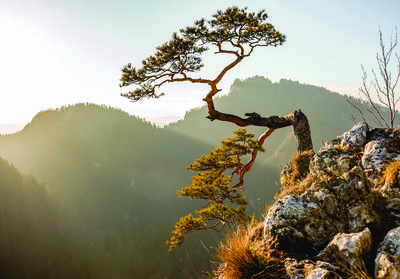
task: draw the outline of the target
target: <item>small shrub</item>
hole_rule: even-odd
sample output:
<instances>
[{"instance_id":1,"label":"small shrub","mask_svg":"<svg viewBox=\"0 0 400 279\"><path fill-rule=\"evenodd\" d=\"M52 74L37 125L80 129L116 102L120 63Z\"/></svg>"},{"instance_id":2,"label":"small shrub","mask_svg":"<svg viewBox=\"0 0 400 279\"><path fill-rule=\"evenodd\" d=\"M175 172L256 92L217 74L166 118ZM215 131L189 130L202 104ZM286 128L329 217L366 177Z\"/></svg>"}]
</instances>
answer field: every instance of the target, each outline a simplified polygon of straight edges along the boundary
<instances>
[{"instance_id":1,"label":"small shrub","mask_svg":"<svg viewBox=\"0 0 400 279\"><path fill-rule=\"evenodd\" d=\"M262 236L263 234L263 226L260 224L256 226L239 227L234 231L225 237L225 238L217 249L217 254L216 256L220 263L217 263L217 270L213 272L217 278L231 279L268 278L281 278L285 273L281 254L273 249L269 249L268 245Z\"/></svg>"}]
</instances>

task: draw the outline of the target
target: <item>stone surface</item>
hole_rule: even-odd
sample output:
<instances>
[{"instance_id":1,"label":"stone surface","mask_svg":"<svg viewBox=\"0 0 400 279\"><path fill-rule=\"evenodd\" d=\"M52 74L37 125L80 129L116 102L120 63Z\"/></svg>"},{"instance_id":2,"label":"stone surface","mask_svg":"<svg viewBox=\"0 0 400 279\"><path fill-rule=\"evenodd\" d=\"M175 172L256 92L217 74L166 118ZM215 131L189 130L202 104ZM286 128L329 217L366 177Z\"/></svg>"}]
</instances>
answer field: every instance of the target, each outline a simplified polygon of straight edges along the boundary
<instances>
[{"instance_id":1,"label":"stone surface","mask_svg":"<svg viewBox=\"0 0 400 279\"><path fill-rule=\"evenodd\" d=\"M350 232L358 232L367 227L367 225L377 223L379 222L379 216L364 204L359 204L354 207L349 209L348 214L348 227Z\"/></svg>"},{"instance_id":2,"label":"stone surface","mask_svg":"<svg viewBox=\"0 0 400 279\"><path fill-rule=\"evenodd\" d=\"M321 251L317 256L318 259L327 261L332 262L339 262L345 264L349 266L363 266L364 262L363 258L370 252L372 244L372 235L369 229L366 227L363 231L356 233L349 233L351 234L341 233L337 234L324 250Z\"/></svg>"},{"instance_id":3,"label":"stone surface","mask_svg":"<svg viewBox=\"0 0 400 279\"><path fill-rule=\"evenodd\" d=\"M365 144L361 161L364 171L367 176L372 182L374 184L378 184L385 166L390 162L396 161L400 160L400 130L382 129L373 129L368 135L367 143Z\"/></svg>"},{"instance_id":4,"label":"stone surface","mask_svg":"<svg viewBox=\"0 0 400 279\"><path fill-rule=\"evenodd\" d=\"M375 272L375 278L400 278L400 188L385 186L386 180L382 182L383 172L388 163L400 160L400 129L369 129L365 123L360 123L344 134L326 143L311 159L307 177L282 185L286 187L305 186L294 188L299 190L276 201L269 210L264 221L264 237L274 242L275 248L291 257L285 259L286 278L347 278L349 270L343 270L343 263L350 269L357 267L363 267L366 260L368 270L361 270L363 274ZM283 172L283 178L290 177L294 168L286 167ZM373 248L374 243L381 241L385 234L386 236L377 250ZM370 264L375 258L375 266ZM397 181L400 181L400 174Z\"/></svg>"},{"instance_id":5,"label":"stone surface","mask_svg":"<svg viewBox=\"0 0 400 279\"><path fill-rule=\"evenodd\" d=\"M334 145L326 145L315 155L310 164L310 171L313 175L318 176L339 176L348 171L353 167L354 167L357 160L355 154L347 150L338 148Z\"/></svg>"},{"instance_id":6,"label":"stone surface","mask_svg":"<svg viewBox=\"0 0 400 279\"><path fill-rule=\"evenodd\" d=\"M321 246L337 233L337 229L332 224L333 222L316 203L304 201L302 198L296 195L291 195L285 197L274 204L269 211L265 221L264 230L267 234L266 237L271 237L278 238L280 243L284 246L286 246L281 248L290 250L295 249L300 244L303 246L307 242L307 249L312 250L316 249Z\"/></svg>"},{"instance_id":7,"label":"stone surface","mask_svg":"<svg viewBox=\"0 0 400 279\"><path fill-rule=\"evenodd\" d=\"M284 247L280 247L289 251L304 251L303 245L299 244L303 242L307 243L308 253L316 252L327 245L338 232L349 233L358 232L370 225L379 226L380 218L372 209L375 201L374 195L362 181L362 171L356 166L347 172L347 176L339 175L315 183L299 197L297 194L287 196L276 202L270 209L266 217L264 225L264 229L266 236L276 238Z\"/></svg>"},{"instance_id":8,"label":"stone surface","mask_svg":"<svg viewBox=\"0 0 400 279\"><path fill-rule=\"evenodd\" d=\"M400 130L399 128L392 130L394 129L379 128L377 128L372 130L367 133L367 141L383 140L384 141L384 145L387 150L389 154L400 154Z\"/></svg>"},{"instance_id":9,"label":"stone surface","mask_svg":"<svg viewBox=\"0 0 400 279\"><path fill-rule=\"evenodd\" d=\"M386 227L391 228L400 226L400 198L388 198L384 200L384 210L382 214L385 218Z\"/></svg>"},{"instance_id":10,"label":"stone surface","mask_svg":"<svg viewBox=\"0 0 400 279\"><path fill-rule=\"evenodd\" d=\"M362 148L365 144L367 137L367 133L369 130L367 123L363 122L361 122L353 127L352 129L344 133L340 138L340 146L345 149L355 149L357 150Z\"/></svg>"},{"instance_id":11,"label":"stone surface","mask_svg":"<svg viewBox=\"0 0 400 279\"><path fill-rule=\"evenodd\" d=\"M306 279L341 279L342 277L336 273L333 272L319 267L317 267L309 272L305 278Z\"/></svg>"},{"instance_id":12,"label":"stone surface","mask_svg":"<svg viewBox=\"0 0 400 279\"><path fill-rule=\"evenodd\" d=\"M375 278L389 279L400 278L400 226L388 232L383 241L380 243L377 256L375 260Z\"/></svg>"},{"instance_id":13,"label":"stone surface","mask_svg":"<svg viewBox=\"0 0 400 279\"><path fill-rule=\"evenodd\" d=\"M304 260L298 261L292 258L287 258L285 261L285 267L287 275L283 278L288 279L342 279L343 277L339 275L340 271L337 267L326 262L322 262L320 261L314 262L310 260Z\"/></svg>"},{"instance_id":14,"label":"stone surface","mask_svg":"<svg viewBox=\"0 0 400 279\"><path fill-rule=\"evenodd\" d=\"M361 158L363 168L367 171L371 171L381 172L383 169L384 165L388 162L387 157L387 151L385 147L382 138L381 140L377 140L369 142L365 145L363 154L362 159Z\"/></svg>"}]
</instances>

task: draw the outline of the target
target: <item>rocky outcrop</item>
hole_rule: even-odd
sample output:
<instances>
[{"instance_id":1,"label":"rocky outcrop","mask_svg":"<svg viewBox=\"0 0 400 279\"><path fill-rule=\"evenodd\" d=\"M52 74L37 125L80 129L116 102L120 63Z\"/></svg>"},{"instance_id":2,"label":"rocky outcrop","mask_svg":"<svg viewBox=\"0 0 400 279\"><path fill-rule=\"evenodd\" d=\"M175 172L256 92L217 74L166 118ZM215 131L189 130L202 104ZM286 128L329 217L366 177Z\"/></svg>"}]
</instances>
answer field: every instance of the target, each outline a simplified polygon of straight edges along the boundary
<instances>
[{"instance_id":1,"label":"rocky outcrop","mask_svg":"<svg viewBox=\"0 0 400 279\"><path fill-rule=\"evenodd\" d=\"M375 260L375 278L400 278L400 227L398 227L388 232L383 241L380 243L377 256Z\"/></svg>"},{"instance_id":2,"label":"rocky outcrop","mask_svg":"<svg viewBox=\"0 0 400 279\"><path fill-rule=\"evenodd\" d=\"M282 172L283 190L301 185L296 193L288 189L289 194L276 201L269 210L264 222L264 239L274 243L274 247L286 255L283 260L287 278L349 278L355 274L367 278L400 278L400 162L400 131L395 129L370 129L366 123L360 123L336 139L326 143L309 161L309 173L295 181L289 172L296 171L290 163Z\"/></svg>"}]
</instances>

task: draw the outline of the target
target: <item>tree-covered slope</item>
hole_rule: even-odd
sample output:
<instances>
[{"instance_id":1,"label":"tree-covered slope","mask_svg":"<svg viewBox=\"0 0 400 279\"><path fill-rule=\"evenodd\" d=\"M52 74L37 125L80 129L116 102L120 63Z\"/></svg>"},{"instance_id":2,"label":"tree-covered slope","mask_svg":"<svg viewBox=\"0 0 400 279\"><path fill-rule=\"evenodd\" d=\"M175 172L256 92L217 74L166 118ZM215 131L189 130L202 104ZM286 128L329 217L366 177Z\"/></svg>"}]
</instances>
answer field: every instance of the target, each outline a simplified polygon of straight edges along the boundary
<instances>
[{"instance_id":1,"label":"tree-covered slope","mask_svg":"<svg viewBox=\"0 0 400 279\"><path fill-rule=\"evenodd\" d=\"M12 165L0 157L0 278L156 278L187 278L188 274L195 275L197 270L205 270L209 268L209 257L198 241L193 241L186 247L190 252L185 249L178 251L172 255L168 254L164 243L169 235L169 226L150 219L146 221L140 221L135 218L129 222L115 224L107 227L97 228L88 223L88 218L97 216L82 216L73 204L63 199L61 194L44 184L40 183L31 175L23 175ZM159 211L169 211L164 208L158 208L156 203L149 201L140 213L146 215L147 208L154 207Z\"/></svg>"},{"instance_id":2,"label":"tree-covered slope","mask_svg":"<svg viewBox=\"0 0 400 279\"><path fill-rule=\"evenodd\" d=\"M63 262L68 261L73 248L73 243L67 243L66 235L70 233L67 218L63 218L68 212L61 213L62 209L61 204L54 195L53 191L43 184L38 183L36 179L30 175L23 175L5 160L0 157L0 278L48 278L55 274L55 267L64 266ZM71 275L70 270L65 270L65 278Z\"/></svg>"},{"instance_id":3,"label":"tree-covered slope","mask_svg":"<svg viewBox=\"0 0 400 279\"><path fill-rule=\"evenodd\" d=\"M198 239L192 241L189 245L193 251L187 254L184 249L169 256L165 243L176 220L183 212L190 212L195 207L190 200L178 199L176 191L190 182L190 174L185 171L186 165L208 149L206 145L171 131L165 131L137 118L118 110L100 106L79 104L58 110L46 111L39 114L20 132L15 134L0 136L0 155L8 160L25 173L31 173L51 187L66 204L65 209L73 213L75 219L71 221L74 233L68 236L67 243L78 247L82 256L74 255L65 265L74 266L81 264L86 276L79 275L75 278L110 278L114 276L132 278L147 278L164 275L168 278L186 278L188 272L193 274L194 270L203 270L209 267L209 258ZM14 211L17 203L12 203L13 207L6 209ZM187 271L181 269L183 262ZM58 271L64 266L55 267Z\"/></svg>"},{"instance_id":4,"label":"tree-covered slope","mask_svg":"<svg viewBox=\"0 0 400 279\"><path fill-rule=\"evenodd\" d=\"M118 110L100 106L80 104L52 111L46 111L39 114L19 133L0 137L0 154L24 172L34 174L37 178L51 186L72 201L82 210L82 214L95 218L100 207L103 211L99 218L118 221L132 213L126 211L132 206L138 208L146 205L146 199L162 203L171 198L176 199L176 190L186 183L187 176L184 169L189 162L207 150L207 146L172 131L165 131L137 118ZM145 218L145 214L151 214L152 208L147 208L145 212L137 214L136 218ZM156 216L162 220L169 217L157 212ZM136 196L141 196L136 205L132 205Z\"/></svg>"}]
</instances>

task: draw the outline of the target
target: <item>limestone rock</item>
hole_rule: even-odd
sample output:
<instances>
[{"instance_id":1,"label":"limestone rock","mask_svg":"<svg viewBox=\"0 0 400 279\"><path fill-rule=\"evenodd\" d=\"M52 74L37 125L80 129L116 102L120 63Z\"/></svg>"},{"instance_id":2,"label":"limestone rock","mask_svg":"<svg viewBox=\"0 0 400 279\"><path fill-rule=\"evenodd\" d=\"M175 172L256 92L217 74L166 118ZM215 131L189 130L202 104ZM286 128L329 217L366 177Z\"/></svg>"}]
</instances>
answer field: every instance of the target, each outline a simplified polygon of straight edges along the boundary
<instances>
[{"instance_id":1,"label":"limestone rock","mask_svg":"<svg viewBox=\"0 0 400 279\"><path fill-rule=\"evenodd\" d=\"M362 230L362 229L367 227L367 225L377 223L379 222L379 216L364 204L360 202L360 204L355 206L348 211L348 228L349 232L357 232Z\"/></svg>"},{"instance_id":2,"label":"limestone rock","mask_svg":"<svg viewBox=\"0 0 400 279\"><path fill-rule=\"evenodd\" d=\"M362 122L353 127L352 129L346 132L341 136L339 137L341 141L340 142L340 146L345 149L361 149L365 144L367 137L367 133L369 129L369 128L367 124L368 123Z\"/></svg>"},{"instance_id":3,"label":"limestone rock","mask_svg":"<svg viewBox=\"0 0 400 279\"><path fill-rule=\"evenodd\" d=\"M287 258L285 261L285 267L287 275L283 278L288 279L342 279L343 277L339 275L340 271L337 267L326 262L317 261L316 263L310 260L304 260L298 261L292 258Z\"/></svg>"},{"instance_id":4,"label":"limestone rock","mask_svg":"<svg viewBox=\"0 0 400 279\"><path fill-rule=\"evenodd\" d=\"M379 180L381 176L381 173L384 168L389 162L396 161L400 160L400 131L396 130L386 129L375 129L370 132L369 136L369 140L364 147L363 155L361 159L362 164L364 171L372 182L375 184L379 183Z\"/></svg>"},{"instance_id":5,"label":"limestone rock","mask_svg":"<svg viewBox=\"0 0 400 279\"><path fill-rule=\"evenodd\" d=\"M375 260L375 278L389 279L400 278L400 226L388 232L383 241L380 243L377 256Z\"/></svg>"},{"instance_id":6,"label":"limestone rock","mask_svg":"<svg viewBox=\"0 0 400 279\"><path fill-rule=\"evenodd\" d=\"M306 277L305 279L342 279L343 277L329 270L319 267L317 267L309 272Z\"/></svg>"},{"instance_id":7,"label":"limestone rock","mask_svg":"<svg viewBox=\"0 0 400 279\"><path fill-rule=\"evenodd\" d=\"M384 200L384 209L381 215L385 216L384 223L387 225L384 227L390 228L399 227L400 225L400 198L388 198Z\"/></svg>"},{"instance_id":8,"label":"limestone rock","mask_svg":"<svg viewBox=\"0 0 400 279\"><path fill-rule=\"evenodd\" d=\"M379 184L380 178L385 165L389 162L386 148L385 148L382 140L372 141L367 143L365 147L363 155L361 160L364 171L370 181L374 184Z\"/></svg>"},{"instance_id":9,"label":"limestone rock","mask_svg":"<svg viewBox=\"0 0 400 279\"><path fill-rule=\"evenodd\" d=\"M387 149L389 155L390 154L399 154L400 150L400 130L399 128L392 130L394 129L381 128L377 128L372 130L367 134L367 139L368 143L370 141L383 140L385 148Z\"/></svg>"},{"instance_id":10,"label":"limestone rock","mask_svg":"<svg viewBox=\"0 0 400 279\"><path fill-rule=\"evenodd\" d=\"M320 208L318 204L311 202L307 202L297 195L291 195L285 197L274 204L269 211L265 221L264 230L267 234L266 237L272 237L277 238L279 242L284 246L283 249L296 250L296 248L300 243L303 247L307 243L307 249L312 250L316 249L328 241L337 233L337 229L332 225L333 221L325 214L324 210Z\"/></svg>"},{"instance_id":11,"label":"limestone rock","mask_svg":"<svg viewBox=\"0 0 400 279\"><path fill-rule=\"evenodd\" d=\"M341 233L337 234L324 250L321 251L317 257L318 259L333 262L338 262L352 266L363 266L363 257L365 257L368 252L370 252L372 244L372 236L370 231L367 227L363 231L356 233L349 233L351 234Z\"/></svg>"},{"instance_id":12,"label":"limestone rock","mask_svg":"<svg viewBox=\"0 0 400 279\"><path fill-rule=\"evenodd\" d=\"M357 160L357 158L354 153L351 152L344 149L339 148L334 145L326 145L321 148L320 152L315 155L310 164L310 172L315 176L339 176L348 171L354 167Z\"/></svg>"}]
</instances>

